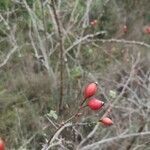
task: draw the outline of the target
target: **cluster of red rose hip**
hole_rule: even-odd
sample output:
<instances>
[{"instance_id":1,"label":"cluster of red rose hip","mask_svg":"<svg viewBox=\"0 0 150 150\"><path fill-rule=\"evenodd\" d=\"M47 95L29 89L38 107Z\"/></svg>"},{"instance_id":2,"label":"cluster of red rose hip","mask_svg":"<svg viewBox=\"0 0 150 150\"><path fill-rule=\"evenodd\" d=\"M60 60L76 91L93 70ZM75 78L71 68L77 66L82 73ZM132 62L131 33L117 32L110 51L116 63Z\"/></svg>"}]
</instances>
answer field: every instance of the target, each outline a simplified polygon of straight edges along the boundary
<instances>
[{"instance_id":1,"label":"cluster of red rose hip","mask_svg":"<svg viewBox=\"0 0 150 150\"><path fill-rule=\"evenodd\" d=\"M150 34L150 26L146 26L145 28L144 26L143 32L146 34ZM95 19L91 21L90 24L92 27L96 27L98 23L99 22ZM128 27L125 23L125 25L123 25L122 29L123 33L127 33L128 31Z\"/></svg>"},{"instance_id":2,"label":"cluster of red rose hip","mask_svg":"<svg viewBox=\"0 0 150 150\"><path fill-rule=\"evenodd\" d=\"M90 109L95 111L100 110L103 108L104 104L104 102L100 100L96 99L98 98L93 97L96 93L98 89L98 83L97 82L91 83L86 86L84 90L84 99L81 104L80 106L82 107L80 108L85 107L83 106L86 101L87 104L86 107L87 105ZM109 126L113 124L113 122L109 117L105 116L103 117L98 121L100 122L104 125L107 126Z\"/></svg>"}]
</instances>

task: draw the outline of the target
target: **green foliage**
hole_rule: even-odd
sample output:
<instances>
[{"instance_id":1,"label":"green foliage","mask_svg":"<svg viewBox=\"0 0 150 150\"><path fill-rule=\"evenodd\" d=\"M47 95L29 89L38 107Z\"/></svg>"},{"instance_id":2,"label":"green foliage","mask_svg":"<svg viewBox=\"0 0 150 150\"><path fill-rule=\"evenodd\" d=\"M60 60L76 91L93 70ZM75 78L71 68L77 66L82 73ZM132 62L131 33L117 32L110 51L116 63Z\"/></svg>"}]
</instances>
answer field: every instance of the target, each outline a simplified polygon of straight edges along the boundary
<instances>
[{"instance_id":1,"label":"green foliage","mask_svg":"<svg viewBox=\"0 0 150 150\"><path fill-rule=\"evenodd\" d=\"M36 0L26 0L28 5L31 7L32 7L35 1L38 1Z\"/></svg>"},{"instance_id":2,"label":"green foliage","mask_svg":"<svg viewBox=\"0 0 150 150\"><path fill-rule=\"evenodd\" d=\"M113 99L115 99L117 95L116 92L117 91L111 90L109 92L109 97Z\"/></svg>"},{"instance_id":3,"label":"green foliage","mask_svg":"<svg viewBox=\"0 0 150 150\"><path fill-rule=\"evenodd\" d=\"M0 3L0 11L3 11L10 7L12 3L10 0L1 0Z\"/></svg>"},{"instance_id":4,"label":"green foliage","mask_svg":"<svg viewBox=\"0 0 150 150\"><path fill-rule=\"evenodd\" d=\"M52 21L51 23L48 19L47 24L47 31L50 33L52 30L53 26Z\"/></svg>"},{"instance_id":5,"label":"green foliage","mask_svg":"<svg viewBox=\"0 0 150 150\"><path fill-rule=\"evenodd\" d=\"M47 115L50 117L51 117L56 120L58 119L58 116L56 112L57 111L51 110L50 111Z\"/></svg>"},{"instance_id":6,"label":"green foliage","mask_svg":"<svg viewBox=\"0 0 150 150\"><path fill-rule=\"evenodd\" d=\"M82 71L81 67L77 66L73 67L70 71L70 74L72 78L80 78L82 75Z\"/></svg>"}]
</instances>

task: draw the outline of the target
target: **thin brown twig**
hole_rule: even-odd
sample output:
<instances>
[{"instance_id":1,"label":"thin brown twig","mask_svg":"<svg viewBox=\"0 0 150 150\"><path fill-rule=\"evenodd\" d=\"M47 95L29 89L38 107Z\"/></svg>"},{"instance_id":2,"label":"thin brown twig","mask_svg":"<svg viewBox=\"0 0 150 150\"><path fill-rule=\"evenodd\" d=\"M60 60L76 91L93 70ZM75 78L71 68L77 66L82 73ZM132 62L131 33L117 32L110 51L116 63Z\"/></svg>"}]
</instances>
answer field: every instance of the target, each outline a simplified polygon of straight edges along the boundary
<instances>
[{"instance_id":1,"label":"thin brown twig","mask_svg":"<svg viewBox=\"0 0 150 150\"><path fill-rule=\"evenodd\" d=\"M80 106L82 106L85 102L87 99L86 97L81 103Z\"/></svg>"},{"instance_id":2,"label":"thin brown twig","mask_svg":"<svg viewBox=\"0 0 150 150\"><path fill-rule=\"evenodd\" d=\"M55 0L51 0L51 5L50 5L52 8L54 15L54 16L56 23L58 31L59 40L60 48L60 93L59 108L59 115L63 114L62 113L63 101L63 96L64 80L64 65L63 52L64 54L63 41L62 32L60 24L60 20L58 15L56 11L56 5Z\"/></svg>"}]
</instances>

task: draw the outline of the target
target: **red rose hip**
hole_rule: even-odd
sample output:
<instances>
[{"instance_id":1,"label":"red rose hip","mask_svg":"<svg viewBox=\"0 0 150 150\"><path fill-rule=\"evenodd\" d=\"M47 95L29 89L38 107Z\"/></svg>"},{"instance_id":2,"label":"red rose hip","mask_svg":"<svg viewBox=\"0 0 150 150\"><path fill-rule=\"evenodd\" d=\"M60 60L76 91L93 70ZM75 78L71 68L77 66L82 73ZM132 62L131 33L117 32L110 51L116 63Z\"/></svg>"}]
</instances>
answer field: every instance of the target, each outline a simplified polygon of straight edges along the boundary
<instances>
[{"instance_id":1,"label":"red rose hip","mask_svg":"<svg viewBox=\"0 0 150 150\"><path fill-rule=\"evenodd\" d=\"M84 97L85 99L90 97L94 95L95 95L95 94L97 91L97 82L93 83L91 83L86 86L84 90Z\"/></svg>"},{"instance_id":2,"label":"red rose hip","mask_svg":"<svg viewBox=\"0 0 150 150\"><path fill-rule=\"evenodd\" d=\"M87 105L93 110L97 110L101 109L104 104L105 103L95 98L94 98L90 100Z\"/></svg>"},{"instance_id":3,"label":"red rose hip","mask_svg":"<svg viewBox=\"0 0 150 150\"><path fill-rule=\"evenodd\" d=\"M90 23L94 28L97 24L97 20L96 19L92 21Z\"/></svg>"},{"instance_id":4,"label":"red rose hip","mask_svg":"<svg viewBox=\"0 0 150 150\"><path fill-rule=\"evenodd\" d=\"M144 27L146 28L144 30L145 34L150 34L150 26L146 26L148 27Z\"/></svg>"},{"instance_id":5,"label":"red rose hip","mask_svg":"<svg viewBox=\"0 0 150 150\"><path fill-rule=\"evenodd\" d=\"M0 150L5 150L5 145L4 141L0 138Z\"/></svg>"},{"instance_id":6,"label":"red rose hip","mask_svg":"<svg viewBox=\"0 0 150 150\"><path fill-rule=\"evenodd\" d=\"M123 32L126 33L128 32L128 28L127 25L124 25L123 28Z\"/></svg>"},{"instance_id":7,"label":"red rose hip","mask_svg":"<svg viewBox=\"0 0 150 150\"><path fill-rule=\"evenodd\" d=\"M100 121L103 125L108 126L109 126L113 125L113 121L109 118L107 117L105 117L100 120Z\"/></svg>"}]
</instances>

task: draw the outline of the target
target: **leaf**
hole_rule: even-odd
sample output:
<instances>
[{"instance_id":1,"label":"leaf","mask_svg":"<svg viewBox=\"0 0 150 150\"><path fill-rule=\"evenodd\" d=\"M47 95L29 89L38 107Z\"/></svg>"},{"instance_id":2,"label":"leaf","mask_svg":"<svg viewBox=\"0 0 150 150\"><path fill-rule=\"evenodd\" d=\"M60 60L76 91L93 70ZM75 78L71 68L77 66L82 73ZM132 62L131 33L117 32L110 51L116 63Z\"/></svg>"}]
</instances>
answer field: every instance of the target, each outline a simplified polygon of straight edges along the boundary
<instances>
[{"instance_id":1,"label":"leaf","mask_svg":"<svg viewBox=\"0 0 150 150\"><path fill-rule=\"evenodd\" d=\"M76 66L77 67L73 67L70 72L72 78L77 78L81 76L82 75L82 71L80 67Z\"/></svg>"},{"instance_id":2,"label":"leaf","mask_svg":"<svg viewBox=\"0 0 150 150\"><path fill-rule=\"evenodd\" d=\"M93 52L93 50L92 49L88 49L88 54L92 54Z\"/></svg>"},{"instance_id":3,"label":"leaf","mask_svg":"<svg viewBox=\"0 0 150 150\"><path fill-rule=\"evenodd\" d=\"M116 98L116 91L110 90L109 92L109 96L114 99Z\"/></svg>"},{"instance_id":4,"label":"leaf","mask_svg":"<svg viewBox=\"0 0 150 150\"><path fill-rule=\"evenodd\" d=\"M58 115L57 115L56 111L52 110L48 113L48 116L54 118L56 121L58 119Z\"/></svg>"}]
</instances>

